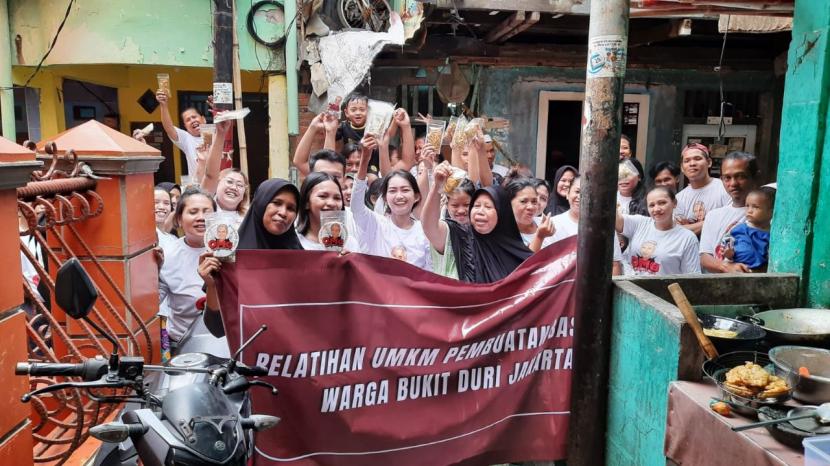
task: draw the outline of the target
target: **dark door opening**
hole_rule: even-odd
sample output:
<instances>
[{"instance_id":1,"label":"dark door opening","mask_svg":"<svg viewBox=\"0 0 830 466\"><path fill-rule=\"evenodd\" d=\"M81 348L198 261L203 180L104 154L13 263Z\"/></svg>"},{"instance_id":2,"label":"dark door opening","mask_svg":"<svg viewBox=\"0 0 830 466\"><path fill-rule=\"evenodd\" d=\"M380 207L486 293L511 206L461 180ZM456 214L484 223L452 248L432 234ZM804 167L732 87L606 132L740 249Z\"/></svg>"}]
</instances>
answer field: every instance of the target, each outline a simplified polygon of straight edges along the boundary
<instances>
[{"instance_id":1,"label":"dark door opening","mask_svg":"<svg viewBox=\"0 0 830 466\"><path fill-rule=\"evenodd\" d=\"M251 196L261 183L267 180L269 176L269 155L267 94L261 93L243 93L241 106L250 108L251 112L245 119L245 130L247 150L248 171ZM204 115L209 124L213 121L207 105L207 97L211 94L200 92L189 92L183 91L178 93L179 111L179 118L181 118L181 113L185 108L195 107ZM240 164L238 139L234 127L234 143L233 164L238 169ZM182 166L186 166L186 161L182 153ZM180 121L180 127L184 123Z\"/></svg>"},{"instance_id":2,"label":"dark door opening","mask_svg":"<svg viewBox=\"0 0 830 466\"><path fill-rule=\"evenodd\" d=\"M556 170L563 165L570 165L579 168L579 158L581 135L582 101L552 100L548 104L546 162L545 179L553 181Z\"/></svg>"}]
</instances>

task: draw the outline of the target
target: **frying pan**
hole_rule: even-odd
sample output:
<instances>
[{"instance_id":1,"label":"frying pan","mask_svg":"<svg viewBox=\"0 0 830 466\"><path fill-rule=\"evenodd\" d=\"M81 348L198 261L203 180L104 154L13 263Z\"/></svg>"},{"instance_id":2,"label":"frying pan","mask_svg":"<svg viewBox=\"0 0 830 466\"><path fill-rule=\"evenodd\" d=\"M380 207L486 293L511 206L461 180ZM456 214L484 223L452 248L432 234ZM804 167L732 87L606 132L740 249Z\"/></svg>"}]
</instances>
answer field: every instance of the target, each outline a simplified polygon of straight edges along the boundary
<instances>
[{"instance_id":1,"label":"frying pan","mask_svg":"<svg viewBox=\"0 0 830 466\"><path fill-rule=\"evenodd\" d=\"M830 310L807 308L794 308L765 311L750 316L743 316L740 320L747 320L760 326L767 332L767 336L773 346L780 345L797 345L830 348Z\"/></svg>"},{"instance_id":2,"label":"frying pan","mask_svg":"<svg viewBox=\"0 0 830 466\"><path fill-rule=\"evenodd\" d=\"M708 336L720 354L736 351L747 350L751 351L758 349L759 343L765 338L766 334L765 330L752 323L713 315L699 314L698 317L704 329L710 329L729 330L738 333L734 338L725 338L714 336Z\"/></svg>"}]
</instances>

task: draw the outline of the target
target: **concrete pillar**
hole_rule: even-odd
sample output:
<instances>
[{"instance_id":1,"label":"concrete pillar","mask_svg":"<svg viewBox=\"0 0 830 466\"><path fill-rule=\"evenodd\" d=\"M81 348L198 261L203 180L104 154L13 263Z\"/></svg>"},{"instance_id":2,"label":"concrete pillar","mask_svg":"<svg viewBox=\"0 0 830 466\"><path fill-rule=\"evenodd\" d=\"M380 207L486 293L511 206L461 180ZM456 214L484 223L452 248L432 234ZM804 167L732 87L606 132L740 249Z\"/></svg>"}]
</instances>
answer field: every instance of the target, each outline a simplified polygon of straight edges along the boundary
<instances>
[{"instance_id":1,"label":"concrete pillar","mask_svg":"<svg viewBox=\"0 0 830 466\"><path fill-rule=\"evenodd\" d=\"M11 44L9 28L8 0L0 0L0 45L0 86L0 109L2 121L2 132L3 136L15 142L16 138L14 106L14 97L12 87L12 73Z\"/></svg>"},{"instance_id":2,"label":"concrete pillar","mask_svg":"<svg viewBox=\"0 0 830 466\"><path fill-rule=\"evenodd\" d=\"M0 440L0 465L33 465L33 451L32 426L29 418L31 407L21 402L20 398L29 388L28 378L14 375L15 363L29 360L26 330L26 313L20 309L23 302L23 288L20 258L16 188L26 184L32 171L40 166L33 153L4 138L0 138L0 240L4 246L0 250L0 260L6 272L0 283L0 334L3 339L0 363Z\"/></svg>"},{"instance_id":3,"label":"concrete pillar","mask_svg":"<svg viewBox=\"0 0 830 466\"><path fill-rule=\"evenodd\" d=\"M158 342L159 334L156 314L158 310L158 268L152 249L156 242L155 224L153 218L153 175L163 159L157 149L139 142L96 121L92 120L39 143L37 156L45 161L51 158L42 151L48 141L55 142L60 154L72 148L80 159L91 167L95 174L109 178L99 180L95 191L104 199L104 212L99 216L85 220L74 225L83 240L130 302L149 332L153 347L153 359L159 360ZM113 304L119 316L127 322L132 334L139 328L138 319L131 314L109 285L105 277L90 260L85 248L66 225L60 228L69 248L80 258L89 274ZM99 299L98 307L120 339L126 337L127 332L117 319L106 312L104 303ZM147 356L146 338L139 334L136 339L141 348L135 348L133 343L126 339L132 354ZM84 335L83 330L77 322L68 320L66 329L71 336ZM49 239L52 247L59 250L62 246L53 235Z\"/></svg>"},{"instance_id":4,"label":"concrete pillar","mask_svg":"<svg viewBox=\"0 0 830 466\"><path fill-rule=\"evenodd\" d=\"M830 216L830 133L827 128L830 93L830 2L817 2L810 0L796 0L791 44L789 50L781 128L776 205L772 224L770 254L770 271L795 273L802 277L802 299L807 305L830 307Z\"/></svg>"},{"instance_id":5,"label":"concrete pillar","mask_svg":"<svg viewBox=\"0 0 830 466\"><path fill-rule=\"evenodd\" d=\"M285 110L288 96L286 84L286 77L281 75L270 75L268 79L268 103L270 124L269 129L269 178L279 178L288 179L290 158L289 141L289 118Z\"/></svg>"}]
</instances>

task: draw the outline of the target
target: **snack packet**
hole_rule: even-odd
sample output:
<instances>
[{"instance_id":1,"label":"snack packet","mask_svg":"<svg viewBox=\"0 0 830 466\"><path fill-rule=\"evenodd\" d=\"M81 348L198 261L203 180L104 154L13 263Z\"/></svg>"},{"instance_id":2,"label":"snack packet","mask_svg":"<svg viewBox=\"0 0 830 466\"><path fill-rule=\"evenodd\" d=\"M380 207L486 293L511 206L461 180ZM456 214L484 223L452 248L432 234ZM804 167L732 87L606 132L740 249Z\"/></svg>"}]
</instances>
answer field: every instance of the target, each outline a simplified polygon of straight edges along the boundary
<instances>
[{"instance_id":1,"label":"snack packet","mask_svg":"<svg viewBox=\"0 0 830 466\"><path fill-rule=\"evenodd\" d=\"M623 180L629 178L633 176L639 176L639 173L633 163L629 160L625 160L619 163L618 178L619 180Z\"/></svg>"},{"instance_id":2,"label":"snack packet","mask_svg":"<svg viewBox=\"0 0 830 466\"><path fill-rule=\"evenodd\" d=\"M465 130L468 123L468 119L463 115L458 118L456 122L456 126L450 144L451 148L458 150L463 149L469 142L466 136Z\"/></svg>"},{"instance_id":3,"label":"snack packet","mask_svg":"<svg viewBox=\"0 0 830 466\"><path fill-rule=\"evenodd\" d=\"M218 258L223 261L231 262L235 261L235 252L239 242L239 238L234 219L232 215L221 213L208 214L205 218L205 246L207 250L213 253L214 257Z\"/></svg>"},{"instance_id":4,"label":"snack packet","mask_svg":"<svg viewBox=\"0 0 830 466\"><path fill-rule=\"evenodd\" d=\"M427 127L426 141L436 152L440 151L443 140L443 136L446 126L446 122L442 120L431 120Z\"/></svg>"},{"instance_id":5,"label":"snack packet","mask_svg":"<svg viewBox=\"0 0 830 466\"><path fill-rule=\"evenodd\" d=\"M367 122L365 128L365 134L371 134L379 138L383 136L388 128L394 115L395 107L393 104L387 102L369 99L368 104L368 113Z\"/></svg>"},{"instance_id":6,"label":"snack packet","mask_svg":"<svg viewBox=\"0 0 830 466\"><path fill-rule=\"evenodd\" d=\"M318 238L320 242L327 250L341 252L348 238L349 233L346 227L345 211L324 211L320 213L320 220L321 224Z\"/></svg>"},{"instance_id":7,"label":"snack packet","mask_svg":"<svg viewBox=\"0 0 830 466\"><path fill-rule=\"evenodd\" d=\"M452 172L445 182L443 189L447 195L451 194L467 176L467 172L455 166L451 167Z\"/></svg>"}]
</instances>

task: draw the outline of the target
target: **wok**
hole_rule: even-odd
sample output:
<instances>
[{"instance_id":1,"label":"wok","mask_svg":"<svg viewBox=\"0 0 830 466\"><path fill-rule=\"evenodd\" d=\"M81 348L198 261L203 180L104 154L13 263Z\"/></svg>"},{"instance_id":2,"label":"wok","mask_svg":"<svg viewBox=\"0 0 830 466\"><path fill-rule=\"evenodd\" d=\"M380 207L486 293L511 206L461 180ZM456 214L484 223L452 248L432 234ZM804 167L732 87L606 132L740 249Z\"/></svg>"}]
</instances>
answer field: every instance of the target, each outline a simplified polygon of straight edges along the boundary
<instances>
[{"instance_id":1,"label":"wok","mask_svg":"<svg viewBox=\"0 0 830 466\"><path fill-rule=\"evenodd\" d=\"M714 329L735 331L738 334L733 338L725 338L714 336L708 336L720 354L738 351L750 351L757 350L760 342L764 339L766 332L758 326L752 323L718 316L703 314L699 314L698 317L704 329Z\"/></svg>"},{"instance_id":2,"label":"wok","mask_svg":"<svg viewBox=\"0 0 830 466\"><path fill-rule=\"evenodd\" d=\"M806 308L773 310L757 313L752 316L746 316L741 320L748 320L762 327L767 333L767 337L772 346L783 344L830 348L830 310Z\"/></svg>"}]
</instances>

